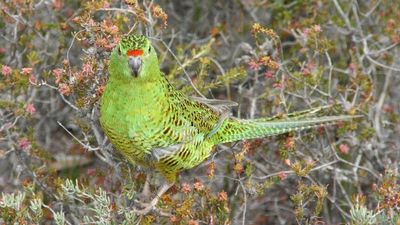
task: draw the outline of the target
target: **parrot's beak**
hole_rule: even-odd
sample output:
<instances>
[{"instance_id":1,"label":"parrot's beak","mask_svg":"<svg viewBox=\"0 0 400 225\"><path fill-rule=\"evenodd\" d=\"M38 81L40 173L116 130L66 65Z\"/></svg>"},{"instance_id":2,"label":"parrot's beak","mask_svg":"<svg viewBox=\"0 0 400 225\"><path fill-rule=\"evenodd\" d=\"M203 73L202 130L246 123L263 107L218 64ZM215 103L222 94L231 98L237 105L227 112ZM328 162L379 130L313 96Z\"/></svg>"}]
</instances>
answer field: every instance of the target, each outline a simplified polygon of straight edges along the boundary
<instances>
[{"instance_id":1,"label":"parrot's beak","mask_svg":"<svg viewBox=\"0 0 400 225\"><path fill-rule=\"evenodd\" d=\"M129 56L128 63L131 69L134 76L137 77L141 67L142 62L141 57L137 56Z\"/></svg>"}]
</instances>

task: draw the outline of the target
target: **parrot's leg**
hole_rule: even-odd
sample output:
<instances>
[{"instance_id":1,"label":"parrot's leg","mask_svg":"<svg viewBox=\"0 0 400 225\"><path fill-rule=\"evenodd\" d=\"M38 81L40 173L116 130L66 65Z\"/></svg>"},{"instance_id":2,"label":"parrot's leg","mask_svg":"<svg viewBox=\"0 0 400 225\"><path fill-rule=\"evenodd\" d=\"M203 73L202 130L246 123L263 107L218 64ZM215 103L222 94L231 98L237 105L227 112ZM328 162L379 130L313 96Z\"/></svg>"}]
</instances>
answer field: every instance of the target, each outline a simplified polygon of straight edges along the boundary
<instances>
[{"instance_id":1,"label":"parrot's leg","mask_svg":"<svg viewBox=\"0 0 400 225\"><path fill-rule=\"evenodd\" d=\"M173 186L175 184L173 183L165 182L167 183L163 184L152 201L144 208L139 210L138 209L134 210L134 212L140 215L144 215L150 212L157 204L163 194L169 190L169 188Z\"/></svg>"}]
</instances>

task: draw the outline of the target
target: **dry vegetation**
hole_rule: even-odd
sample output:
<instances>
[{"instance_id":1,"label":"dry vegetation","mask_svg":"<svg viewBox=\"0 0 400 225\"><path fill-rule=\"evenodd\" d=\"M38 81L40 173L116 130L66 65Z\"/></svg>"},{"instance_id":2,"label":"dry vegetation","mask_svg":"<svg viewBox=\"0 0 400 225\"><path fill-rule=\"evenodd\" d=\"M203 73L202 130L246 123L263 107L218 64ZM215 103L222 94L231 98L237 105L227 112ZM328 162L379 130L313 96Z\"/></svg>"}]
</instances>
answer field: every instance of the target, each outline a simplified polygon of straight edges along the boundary
<instances>
[{"instance_id":1,"label":"dry vegetation","mask_svg":"<svg viewBox=\"0 0 400 225\"><path fill-rule=\"evenodd\" d=\"M399 168L400 162L400 87L400 12L398 0L313 0L277 1L257 0L217 1L164 1L106 0L96 1L2 0L0 4L0 195L0 224L277 224L400 224ZM146 34L151 38L159 54L162 69L170 81L189 95L232 100L240 105L232 109L234 115L245 119L277 115L327 105L321 115L360 114L363 118L309 131L218 146L211 158L198 167L182 173L179 182L163 197L156 210L144 217L132 213L148 172L152 174L151 189L155 191L159 185L158 173L129 165L108 143L98 124L99 99L107 82L108 55L122 35L133 32Z\"/></svg>"}]
</instances>

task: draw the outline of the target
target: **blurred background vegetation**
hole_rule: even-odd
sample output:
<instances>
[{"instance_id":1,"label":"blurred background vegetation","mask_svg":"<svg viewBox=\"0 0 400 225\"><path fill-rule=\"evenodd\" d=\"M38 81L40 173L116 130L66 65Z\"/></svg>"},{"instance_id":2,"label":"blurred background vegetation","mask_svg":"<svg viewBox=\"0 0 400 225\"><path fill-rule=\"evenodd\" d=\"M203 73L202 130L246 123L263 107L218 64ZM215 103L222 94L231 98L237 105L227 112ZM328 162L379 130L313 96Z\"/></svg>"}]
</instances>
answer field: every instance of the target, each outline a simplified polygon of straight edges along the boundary
<instances>
[{"instance_id":1,"label":"blurred background vegetation","mask_svg":"<svg viewBox=\"0 0 400 225\"><path fill-rule=\"evenodd\" d=\"M251 0L219 1L202 0L190 1L144 1L2 0L0 4L0 201L0 224L305 224L400 224L400 189L399 185L400 145L399 103L400 99L400 1L372 0L304 0L286 1ZM281 116L294 111L326 106L320 113L325 115L360 114L363 118L309 131L218 146L210 159L192 170L183 172L178 183L163 197L156 210L144 217L133 213L147 173L152 173L151 188L154 192L159 186L159 175L130 164L112 149L98 125L99 100L107 80L108 57L121 36L129 33L142 33L150 37L158 52L162 69L173 84L189 95L231 100L240 104L232 109L233 115L243 118L255 118L276 115Z\"/></svg>"}]
</instances>

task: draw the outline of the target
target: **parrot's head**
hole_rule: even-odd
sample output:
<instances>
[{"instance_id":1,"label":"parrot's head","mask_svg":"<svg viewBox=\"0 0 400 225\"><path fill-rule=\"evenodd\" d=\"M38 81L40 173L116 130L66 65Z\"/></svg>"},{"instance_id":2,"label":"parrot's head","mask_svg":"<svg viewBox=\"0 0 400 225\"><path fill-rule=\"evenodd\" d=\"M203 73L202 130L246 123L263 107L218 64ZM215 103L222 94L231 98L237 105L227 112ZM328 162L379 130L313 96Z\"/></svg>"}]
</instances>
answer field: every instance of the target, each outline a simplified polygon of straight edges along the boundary
<instances>
[{"instance_id":1,"label":"parrot's head","mask_svg":"<svg viewBox=\"0 0 400 225\"><path fill-rule=\"evenodd\" d=\"M159 68L157 55L149 39L142 35L133 35L128 35L123 37L119 43L114 49L111 54L110 67L110 76L121 76L118 78L129 79L140 78L144 78L159 73L154 73L153 69L154 70Z\"/></svg>"}]
</instances>

